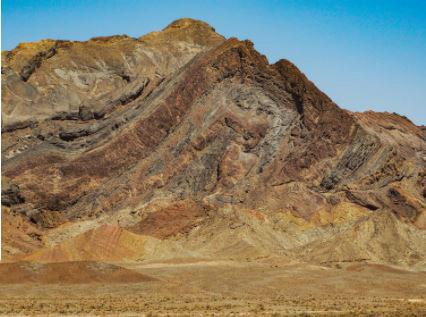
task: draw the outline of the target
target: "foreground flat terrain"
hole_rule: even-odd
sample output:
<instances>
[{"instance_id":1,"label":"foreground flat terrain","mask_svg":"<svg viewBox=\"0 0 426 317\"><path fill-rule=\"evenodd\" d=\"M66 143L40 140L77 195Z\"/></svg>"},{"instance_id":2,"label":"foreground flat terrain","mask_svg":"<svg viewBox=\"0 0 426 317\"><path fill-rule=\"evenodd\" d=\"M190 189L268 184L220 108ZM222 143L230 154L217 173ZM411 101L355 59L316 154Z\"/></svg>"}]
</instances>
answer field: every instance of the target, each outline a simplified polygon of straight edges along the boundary
<instances>
[{"instance_id":1,"label":"foreground flat terrain","mask_svg":"<svg viewBox=\"0 0 426 317\"><path fill-rule=\"evenodd\" d=\"M267 259L251 262L175 260L171 262L131 263L117 263L111 264L83 262L75 262L55 264L39 264L17 263L0 265L0 314L7 315L55 316L67 314L72 315L133 316L211 316L224 315L247 316L287 316L291 315L352 316L426 316L426 272L412 272L379 265L362 263L342 265L336 267L318 266ZM66 280L60 284L50 277L62 269ZM18 277L26 270L25 280L19 282L10 275ZM43 272L49 272L50 279L44 280ZM81 274L85 275L85 282L81 282ZM21 269L11 269L12 265Z\"/></svg>"}]
</instances>

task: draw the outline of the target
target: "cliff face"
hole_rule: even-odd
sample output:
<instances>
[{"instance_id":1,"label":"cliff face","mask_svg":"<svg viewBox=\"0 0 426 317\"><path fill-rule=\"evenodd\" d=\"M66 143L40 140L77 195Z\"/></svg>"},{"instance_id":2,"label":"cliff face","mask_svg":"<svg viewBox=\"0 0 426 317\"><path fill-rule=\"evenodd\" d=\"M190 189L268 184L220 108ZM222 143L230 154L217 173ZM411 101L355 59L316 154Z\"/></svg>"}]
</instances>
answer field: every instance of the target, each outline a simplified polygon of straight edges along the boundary
<instances>
[{"instance_id":1,"label":"cliff face","mask_svg":"<svg viewBox=\"0 0 426 317\"><path fill-rule=\"evenodd\" d=\"M138 259L189 256L246 258L277 255L314 262L325 262L366 260L404 265L423 265L426 255L426 201L426 145L424 131L399 115L384 113L351 113L340 108L312 83L289 61L281 60L273 64L255 50L251 42L223 38L204 22L182 18L159 32L153 32L136 39L125 36L95 38L85 42L75 42L47 40L23 44L11 51L2 53L2 143L3 255L9 259L27 258L34 259L66 259L67 249L84 258L78 247L96 248L96 258L103 258L97 247L105 232L118 232L133 239L121 239L112 243L114 251L131 249L125 258L138 253ZM135 235L145 242L128 246L126 241L139 241ZM105 245L105 259L112 251ZM106 224L117 229L104 230Z\"/></svg>"}]
</instances>

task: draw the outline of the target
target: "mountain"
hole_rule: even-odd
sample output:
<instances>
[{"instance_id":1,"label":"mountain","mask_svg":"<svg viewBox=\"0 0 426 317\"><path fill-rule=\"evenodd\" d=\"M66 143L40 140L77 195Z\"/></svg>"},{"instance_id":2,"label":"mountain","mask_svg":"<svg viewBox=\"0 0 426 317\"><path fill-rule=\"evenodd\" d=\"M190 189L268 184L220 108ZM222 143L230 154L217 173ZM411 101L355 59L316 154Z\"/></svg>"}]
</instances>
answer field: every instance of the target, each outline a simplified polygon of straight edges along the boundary
<instances>
[{"instance_id":1,"label":"mountain","mask_svg":"<svg viewBox=\"0 0 426 317\"><path fill-rule=\"evenodd\" d=\"M20 44L14 50L2 52L2 151L3 259L10 261L25 259L45 261L110 260L136 260L186 257L248 259L277 256L315 263L368 261L411 267L426 267L426 131L398 114L369 112L354 113L340 108L288 60L280 60L272 65L250 42L221 36L207 23L191 19L179 19L161 31L134 38L124 35L93 38L85 42L50 40Z\"/></svg>"}]
</instances>

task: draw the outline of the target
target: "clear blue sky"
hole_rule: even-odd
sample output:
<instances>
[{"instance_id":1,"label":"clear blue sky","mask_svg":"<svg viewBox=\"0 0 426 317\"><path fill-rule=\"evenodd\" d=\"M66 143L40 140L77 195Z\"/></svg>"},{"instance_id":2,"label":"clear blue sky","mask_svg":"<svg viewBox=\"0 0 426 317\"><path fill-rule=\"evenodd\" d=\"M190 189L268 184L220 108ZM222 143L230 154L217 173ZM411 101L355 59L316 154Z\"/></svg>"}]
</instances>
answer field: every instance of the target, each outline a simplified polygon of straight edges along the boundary
<instances>
[{"instance_id":1,"label":"clear blue sky","mask_svg":"<svg viewBox=\"0 0 426 317\"><path fill-rule=\"evenodd\" d=\"M418 124L426 124L426 0L292 0L285 1L261 0L207 1L197 0L179 1L159 0L155 1L117 0L67 0L2 0L2 49L13 49L19 42L34 41L45 38L83 40L102 35L125 34L136 37L153 30L159 30L175 19L182 17L190 17L203 20L215 27L217 31L227 37L232 36L253 41L257 50L264 54L273 62L280 58L286 58L294 62L315 83L341 106L351 110L359 111L368 109L395 112L405 115Z\"/></svg>"}]
</instances>

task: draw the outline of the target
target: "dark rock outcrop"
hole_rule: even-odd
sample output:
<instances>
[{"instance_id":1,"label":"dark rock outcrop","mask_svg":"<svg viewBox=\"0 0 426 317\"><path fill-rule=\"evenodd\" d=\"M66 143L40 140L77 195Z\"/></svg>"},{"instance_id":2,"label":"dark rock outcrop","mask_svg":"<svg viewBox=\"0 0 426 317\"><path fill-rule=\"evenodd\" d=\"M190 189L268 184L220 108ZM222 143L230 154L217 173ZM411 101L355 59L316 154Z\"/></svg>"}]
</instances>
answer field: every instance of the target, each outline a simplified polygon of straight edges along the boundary
<instances>
[{"instance_id":1,"label":"dark rock outcrop","mask_svg":"<svg viewBox=\"0 0 426 317\"><path fill-rule=\"evenodd\" d=\"M165 240L178 239L183 247L193 251L227 255L236 239L242 254L258 255L263 252L298 255L290 250L320 244L336 234L346 238L352 228L377 224L377 211L392 214L391 226L409 226L391 232L406 232L401 248L413 241L415 254L421 253L425 220L425 188L426 148L424 131L399 115L383 113L351 113L340 108L289 61L281 60L271 66L264 55L257 52L252 42L223 38L204 22L182 18L159 32L153 32L137 39L126 36L94 38L87 42L46 41L22 44L10 52L3 52L3 105L2 142L3 178L20 186L3 192L9 217L14 217L15 205L25 203L33 213L19 215L45 233L65 222L116 221L137 233ZM224 235L223 240L204 246L206 236ZM346 244L342 255L351 251Z\"/></svg>"}]
</instances>

